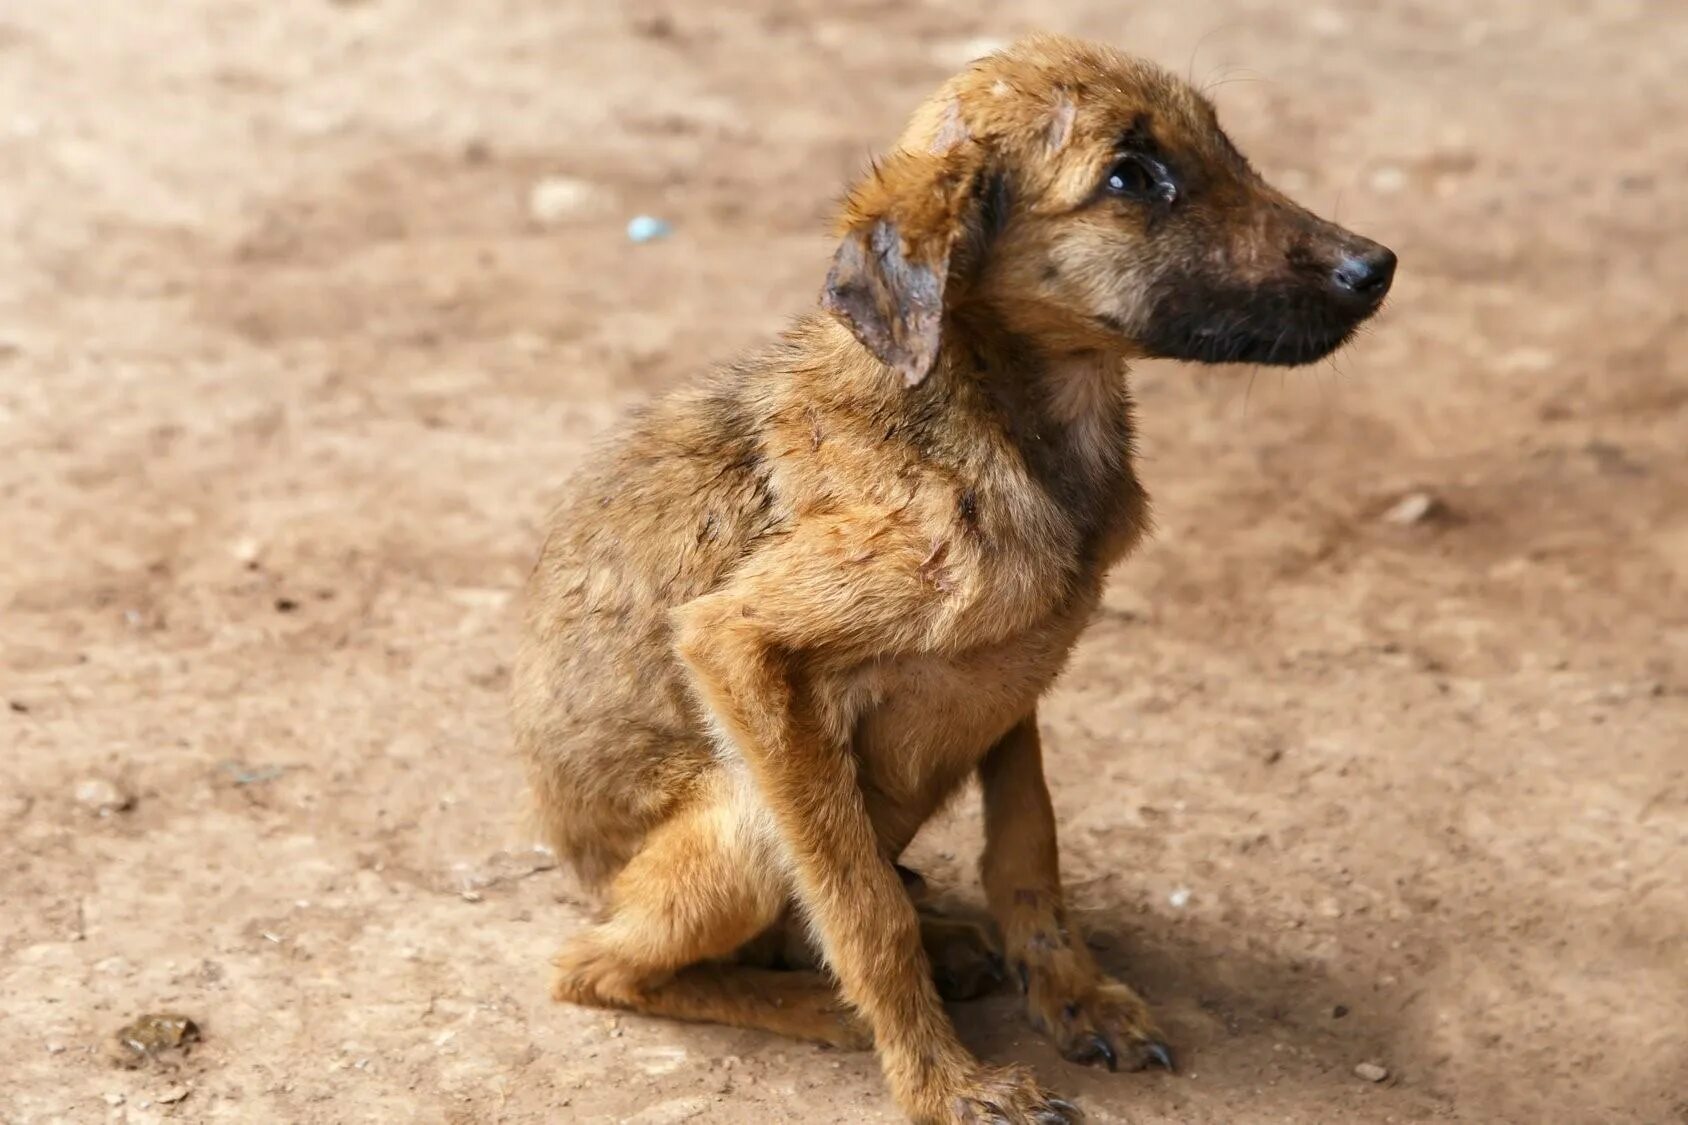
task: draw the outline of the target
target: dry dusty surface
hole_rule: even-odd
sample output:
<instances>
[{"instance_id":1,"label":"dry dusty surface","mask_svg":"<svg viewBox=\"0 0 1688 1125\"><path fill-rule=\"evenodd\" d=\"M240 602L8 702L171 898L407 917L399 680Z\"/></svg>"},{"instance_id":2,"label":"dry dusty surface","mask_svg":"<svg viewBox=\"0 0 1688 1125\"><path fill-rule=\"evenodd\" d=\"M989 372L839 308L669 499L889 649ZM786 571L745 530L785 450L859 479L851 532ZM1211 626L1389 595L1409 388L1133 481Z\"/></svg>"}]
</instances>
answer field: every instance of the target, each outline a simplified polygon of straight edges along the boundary
<instances>
[{"instance_id":1,"label":"dry dusty surface","mask_svg":"<svg viewBox=\"0 0 1688 1125\"><path fill-rule=\"evenodd\" d=\"M15 1L0 7L0 760L0 1118L8 1122L894 1122L872 1059L736 1032L558 1007L546 999L547 958L584 910L522 838L503 704L520 585L550 493L615 411L767 336L819 289L828 201L928 88L991 40L1039 25L1112 39L1211 83L1233 135L1293 195L1395 246L1403 269L1387 314L1334 364L1295 372L1142 367L1143 473L1160 513L1158 537L1124 569L1044 718L1072 896L1108 962L1156 1001L1186 1065L1180 1075L1110 1075L1067 1065L1018 1021L1009 995L957 1007L962 1034L990 1059L1025 1061L1101 1122L1688 1122L1688 391L1688 7L1659 0L1005 2L592 3L559 0ZM960 909L976 906L977 815L970 799L920 839L914 860ZM189 1014L203 1035L186 1057L120 1070L107 1044L137 1014ZM672 221L671 238L635 246L623 229L641 211ZM1438 506L1416 522L1385 515L1418 490Z\"/></svg>"}]
</instances>

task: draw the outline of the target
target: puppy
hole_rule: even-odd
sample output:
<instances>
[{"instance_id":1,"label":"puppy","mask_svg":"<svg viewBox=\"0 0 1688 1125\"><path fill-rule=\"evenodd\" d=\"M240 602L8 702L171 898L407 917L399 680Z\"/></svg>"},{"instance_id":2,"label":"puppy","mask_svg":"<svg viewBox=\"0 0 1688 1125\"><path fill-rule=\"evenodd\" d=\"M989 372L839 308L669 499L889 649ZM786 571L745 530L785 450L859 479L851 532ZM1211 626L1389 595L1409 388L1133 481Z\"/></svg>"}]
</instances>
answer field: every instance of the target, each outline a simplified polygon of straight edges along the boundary
<instances>
[{"instance_id":1,"label":"puppy","mask_svg":"<svg viewBox=\"0 0 1688 1125\"><path fill-rule=\"evenodd\" d=\"M556 960L558 999L876 1048L895 1100L916 1121L1063 1122L1077 1114L1021 1069L984 1066L963 1048L945 1014L928 950L985 956L965 932L922 919L894 863L923 823L972 775L982 783L986 836L982 884L1031 1021L1073 1059L1131 1068L1172 1062L1149 1010L1131 987L1102 973L1065 913L1036 713L1097 603L1107 573L1146 533L1149 505L1133 470L1128 362L1139 357L1297 365L1340 347L1385 298L1396 262L1389 250L1313 216L1264 183L1222 131L1209 102L1167 72L1101 46L1045 35L971 64L917 111L896 147L849 193L821 303L761 355L644 408L585 468L555 516L532 582L514 689L515 732L549 844L605 899L601 920L571 938ZM772 959L803 961L811 937L820 971L769 968Z\"/></svg>"}]
</instances>

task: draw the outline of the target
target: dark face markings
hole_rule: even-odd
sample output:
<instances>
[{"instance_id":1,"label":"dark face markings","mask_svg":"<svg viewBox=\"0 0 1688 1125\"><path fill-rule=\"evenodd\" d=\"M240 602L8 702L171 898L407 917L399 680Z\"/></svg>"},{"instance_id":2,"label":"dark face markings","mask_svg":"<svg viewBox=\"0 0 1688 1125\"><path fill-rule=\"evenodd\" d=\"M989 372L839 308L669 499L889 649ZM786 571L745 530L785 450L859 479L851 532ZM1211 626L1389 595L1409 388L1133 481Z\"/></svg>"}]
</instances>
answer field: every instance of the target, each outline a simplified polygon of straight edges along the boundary
<instances>
[{"instance_id":1,"label":"dark face markings","mask_svg":"<svg viewBox=\"0 0 1688 1125\"><path fill-rule=\"evenodd\" d=\"M1121 130L1096 200L1115 207L1124 230L1116 285L1136 295L1135 316L1103 311L1093 318L1155 356L1210 363L1304 364L1321 358L1346 343L1378 305L1355 302L1331 282L1343 260L1376 246L1299 208L1266 186L1209 112L1205 121L1159 124L1146 113L1138 114Z\"/></svg>"}]
</instances>

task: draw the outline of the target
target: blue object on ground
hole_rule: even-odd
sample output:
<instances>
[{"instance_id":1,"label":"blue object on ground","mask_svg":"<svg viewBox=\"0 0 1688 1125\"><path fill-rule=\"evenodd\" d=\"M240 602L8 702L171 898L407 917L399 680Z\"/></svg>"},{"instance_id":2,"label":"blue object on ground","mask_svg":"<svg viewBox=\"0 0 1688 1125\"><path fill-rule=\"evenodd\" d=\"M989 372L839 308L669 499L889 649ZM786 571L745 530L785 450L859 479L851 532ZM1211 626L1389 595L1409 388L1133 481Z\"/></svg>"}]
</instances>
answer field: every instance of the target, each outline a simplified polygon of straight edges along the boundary
<instances>
[{"instance_id":1,"label":"blue object on ground","mask_svg":"<svg viewBox=\"0 0 1688 1125\"><path fill-rule=\"evenodd\" d=\"M673 231L671 225L662 219L647 215L639 215L630 220L627 226L627 238L634 243L644 243L665 237Z\"/></svg>"}]
</instances>

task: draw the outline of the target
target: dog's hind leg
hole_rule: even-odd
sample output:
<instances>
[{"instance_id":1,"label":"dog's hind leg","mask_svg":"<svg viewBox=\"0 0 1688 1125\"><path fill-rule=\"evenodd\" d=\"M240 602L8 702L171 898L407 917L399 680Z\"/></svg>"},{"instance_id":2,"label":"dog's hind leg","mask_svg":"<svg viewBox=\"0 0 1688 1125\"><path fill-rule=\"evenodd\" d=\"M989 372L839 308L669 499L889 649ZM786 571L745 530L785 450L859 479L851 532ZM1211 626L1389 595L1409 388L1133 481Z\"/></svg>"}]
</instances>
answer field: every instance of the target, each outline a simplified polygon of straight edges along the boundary
<instances>
[{"instance_id":1,"label":"dog's hind leg","mask_svg":"<svg viewBox=\"0 0 1688 1125\"><path fill-rule=\"evenodd\" d=\"M742 807L721 785L656 829L611 884L605 919L573 937L555 959L554 998L584 1005L622 1009L671 1018L764 1030L841 1047L866 1048L872 1038L826 977L817 972L781 971L721 962L770 927L784 911L790 891L782 872L760 845Z\"/></svg>"},{"instance_id":2,"label":"dog's hind leg","mask_svg":"<svg viewBox=\"0 0 1688 1125\"><path fill-rule=\"evenodd\" d=\"M996 989L1006 980L1002 954L983 926L971 920L943 915L918 906L921 941L933 970L933 980L942 999L956 1002L976 999ZM765 968L776 967L794 970L815 970L823 964L806 925L791 911L784 919L736 952L734 963Z\"/></svg>"}]
</instances>

